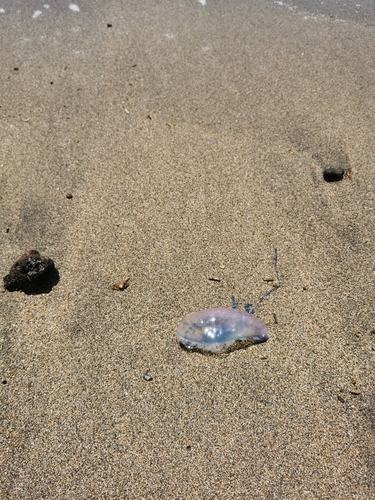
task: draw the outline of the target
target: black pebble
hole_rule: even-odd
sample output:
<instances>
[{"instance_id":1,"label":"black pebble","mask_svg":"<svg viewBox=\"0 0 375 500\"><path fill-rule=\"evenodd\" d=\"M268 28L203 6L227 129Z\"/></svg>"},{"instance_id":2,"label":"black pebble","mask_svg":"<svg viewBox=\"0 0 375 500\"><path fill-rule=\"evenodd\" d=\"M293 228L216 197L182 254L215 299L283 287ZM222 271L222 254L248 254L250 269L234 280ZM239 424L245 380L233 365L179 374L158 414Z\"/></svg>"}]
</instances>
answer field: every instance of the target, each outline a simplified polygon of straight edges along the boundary
<instances>
[{"instance_id":1,"label":"black pebble","mask_svg":"<svg viewBox=\"0 0 375 500\"><path fill-rule=\"evenodd\" d=\"M72 192L71 194L70 192L66 194L66 198L68 199L72 199L73 197Z\"/></svg>"},{"instance_id":2,"label":"black pebble","mask_svg":"<svg viewBox=\"0 0 375 500\"><path fill-rule=\"evenodd\" d=\"M340 181L343 179L344 175L345 172L343 168L337 167L333 168L329 168L325 169L323 173L323 177L326 182L335 182Z\"/></svg>"},{"instance_id":3,"label":"black pebble","mask_svg":"<svg viewBox=\"0 0 375 500\"><path fill-rule=\"evenodd\" d=\"M338 400L342 403L345 403L346 402L345 399L340 396L337 396Z\"/></svg>"},{"instance_id":4,"label":"black pebble","mask_svg":"<svg viewBox=\"0 0 375 500\"><path fill-rule=\"evenodd\" d=\"M112 24L108 23L107 22L107 27L110 28L112 27Z\"/></svg>"},{"instance_id":5,"label":"black pebble","mask_svg":"<svg viewBox=\"0 0 375 500\"><path fill-rule=\"evenodd\" d=\"M59 274L51 258L43 257L37 250L32 250L22 255L11 267L9 274L4 277L4 285L7 290L12 292L18 290L22 290L26 293L31 294L48 293L59 280Z\"/></svg>"}]
</instances>

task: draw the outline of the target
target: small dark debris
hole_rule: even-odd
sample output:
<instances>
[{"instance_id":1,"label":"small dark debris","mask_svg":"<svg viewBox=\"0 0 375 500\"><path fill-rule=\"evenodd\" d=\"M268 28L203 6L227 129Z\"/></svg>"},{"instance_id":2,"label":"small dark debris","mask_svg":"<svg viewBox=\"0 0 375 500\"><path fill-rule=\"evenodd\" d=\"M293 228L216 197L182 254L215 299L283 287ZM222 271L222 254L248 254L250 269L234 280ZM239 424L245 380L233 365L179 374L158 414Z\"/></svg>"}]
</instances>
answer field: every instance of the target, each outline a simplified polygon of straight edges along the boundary
<instances>
[{"instance_id":1,"label":"small dark debris","mask_svg":"<svg viewBox=\"0 0 375 500\"><path fill-rule=\"evenodd\" d=\"M113 283L111 286L112 290L118 291L122 291L129 287L129 278L126 278L126 279L119 283Z\"/></svg>"},{"instance_id":2,"label":"small dark debris","mask_svg":"<svg viewBox=\"0 0 375 500\"><path fill-rule=\"evenodd\" d=\"M8 384L7 383L7 380L3 380L2 383L4 385Z\"/></svg>"},{"instance_id":3,"label":"small dark debris","mask_svg":"<svg viewBox=\"0 0 375 500\"><path fill-rule=\"evenodd\" d=\"M375 329L371 329L373 330L370 330L370 334L375 334Z\"/></svg>"},{"instance_id":4,"label":"small dark debris","mask_svg":"<svg viewBox=\"0 0 375 500\"><path fill-rule=\"evenodd\" d=\"M52 81L49 83L52 85L55 83Z\"/></svg>"},{"instance_id":5,"label":"small dark debris","mask_svg":"<svg viewBox=\"0 0 375 500\"><path fill-rule=\"evenodd\" d=\"M192 447L190 446L192 445L187 445L186 448L187 451L190 451Z\"/></svg>"},{"instance_id":6,"label":"small dark debris","mask_svg":"<svg viewBox=\"0 0 375 500\"><path fill-rule=\"evenodd\" d=\"M273 316L275 324L278 324L278 322L277 318L276 313L273 313Z\"/></svg>"},{"instance_id":7,"label":"small dark debris","mask_svg":"<svg viewBox=\"0 0 375 500\"><path fill-rule=\"evenodd\" d=\"M12 292L17 290L21 290L28 294L49 293L54 285L58 284L59 278L59 274L51 258L43 257L37 250L32 250L22 255L12 266L8 275L4 277L4 286L8 291Z\"/></svg>"},{"instance_id":8,"label":"small dark debris","mask_svg":"<svg viewBox=\"0 0 375 500\"><path fill-rule=\"evenodd\" d=\"M69 193L66 194L66 198L68 199L72 199L73 198L73 194L69 192Z\"/></svg>"},{"instance_id":9,"label":"small dark debris","mask_svg":"<svg viewBox=\"0 0 375 500\"><path fill-rule=\"evenodd\" d=\"M222 280L220 279L215 277L211 277L207 279L209 279L209 281L219 282Z\"/></svg>"},{"instance_id":10,"label":"small dark debris","mask_svg":"<svg viewBox=\"0 0 375 500\"><path fill-rule=\"evenodd\" d=\"M111 23L107 23L107 28L111 28L112 26L112 24Z\"/></svg>"},{"instance_id":11,"label":"small dark debris","mask_svg":"<svg viewBox=\"0 0 375 500\"><path fill-rule=\"evenodd\" d=\"M18 67L14 67L14 71L18 71L20 69Z\"/></svg>"},{"instance_id":12,"label":"small dark debris","mask_svg":"<svg viewBox=\"0 0 375 500\"><path fill-rule=\"evenodd\" d=\"M345 171L343 168L339 167L334 167L332 168L326 168L323 173L323 177L326 182L335 182L340 181L343 179Z\"/></svg>"},{"instance_id":13,"label":"small dark debris","mask_svg":"<svg viewBox=\"0 0 375 500\"><path fill-rule=\"evenodd\" d=\"M144 374L143 377L144 380L147 381L152 381L153 379L153 377L152 376L148 374Z\"/></svg>"},{"instance_id":14,"label":"small dark debris","mask_svg":"<svg viewBox=\"0 0 375 500\"><path fill-rule=\"evenodd\" d=\"M345 399L338 395L337 398L340 402L344 404L346 402Z\"/></svg>"},{"instance_id":15,"label":"small dark debris","mask_svg":"<svg viewBox=\"0 0 375 500\"><path fill-rule=\"evenodd\" d=\"M10 228L6 228L6 231L4 232L9 233ZM374 333L375 333L375 332L374 331Z\"/></svg>"},{"instance_id":16,"label":"small dark debris","mask_svg":"<svg viewBox=\"0 0 375 500\"><path fill-rule=\"evenodd\" d=\"M303 286L302 288L305 292L307 290L307 286Z\"/></svg>"},{"instance_id":17,"label":"small dark debris","mask_svg":"<svg viewBox=\"0 0 375 500\"><path fill-rule=\"evenodd\" d=\"M147 117L148 119L152 120L152 118L150 114L148 114Z\"/></svg>"}]
</instances>

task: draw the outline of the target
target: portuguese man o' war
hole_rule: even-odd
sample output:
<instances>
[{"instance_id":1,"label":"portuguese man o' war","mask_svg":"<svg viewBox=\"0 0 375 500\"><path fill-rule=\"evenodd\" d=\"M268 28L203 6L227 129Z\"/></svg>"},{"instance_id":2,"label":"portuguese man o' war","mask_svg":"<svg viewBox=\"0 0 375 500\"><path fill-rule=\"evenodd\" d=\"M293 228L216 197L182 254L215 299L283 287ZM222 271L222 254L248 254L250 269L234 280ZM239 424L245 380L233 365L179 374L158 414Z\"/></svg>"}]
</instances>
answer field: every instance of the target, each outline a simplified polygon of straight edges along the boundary
<instances>
[{"instance_id":1,"label":"portuguese man o' war","mask_svg":"<svg viewBox=\"0 0 375 500\"><path fill-rule=\"evenodd\" d=\"M260 341L266 341L268 337L267 329L263 322L254 316L243 311L223 307L213 308L190 314L178 325L178 337L180 342L188 349L199 349L215 353L219 353L228 349L235 341L250 338Z\"/></svg>"},{"instance_id":2,"label":"portuguese man o' war","mask_svg":"<svg viewBox=\"0 0 375 500\"><path fill-rule=\"evenodd\" d=\"M237 304L233 296L232 299L232 309L223 307L213 308L190 314L182 320L177 329L177 335L180 343L189 350L196 349L217 354L225 351L234 344L237 340L253 339L260 342L264 342L268 340L268 334L267 329L263 322L254 316L254 313L259 304L269 295L280 286L280 282L277 263L277 250L275 247L274 261L274 265L276 273L276 279L273 288L266 293L252 309L252 304L245 304L245 312L237 310Z\"/></svg>"}]
</instances>

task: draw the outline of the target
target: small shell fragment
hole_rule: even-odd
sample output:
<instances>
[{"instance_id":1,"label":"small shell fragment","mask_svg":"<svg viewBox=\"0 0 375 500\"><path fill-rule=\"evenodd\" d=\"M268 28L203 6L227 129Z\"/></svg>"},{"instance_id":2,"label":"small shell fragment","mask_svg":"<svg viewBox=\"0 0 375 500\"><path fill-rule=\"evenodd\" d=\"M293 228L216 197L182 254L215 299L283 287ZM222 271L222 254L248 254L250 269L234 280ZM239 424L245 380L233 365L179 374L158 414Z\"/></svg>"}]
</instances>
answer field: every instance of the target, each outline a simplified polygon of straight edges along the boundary
<instances>
[{"instance_id":1,"label":"small shell fragment","mask_svg":"<svg viewBox=\"0 0 375 500\"><path fill-rule=\"evenodd\" d=\"M126 278L126 279L122 281L119 283L112 283L111 288L116 291L122 291L126 289L129 285L129 278Z\"/></svg>"},{"instance_id":2,"label":"small shell fragment","mask_svg":"<svg viewBox=\"0 0 375 500\"><path fill-rule=\"evenodd\" d=\"M188 349L198 349L215 353L220 353L226 350L238 340L242 340L250 338L263 342L268 341L268 333L265 324L253 315L239 310L220 307L206 310L190 314L184 319L180 323L177 330L177 335L180 342Z\"/></svg>"}]
</instances>

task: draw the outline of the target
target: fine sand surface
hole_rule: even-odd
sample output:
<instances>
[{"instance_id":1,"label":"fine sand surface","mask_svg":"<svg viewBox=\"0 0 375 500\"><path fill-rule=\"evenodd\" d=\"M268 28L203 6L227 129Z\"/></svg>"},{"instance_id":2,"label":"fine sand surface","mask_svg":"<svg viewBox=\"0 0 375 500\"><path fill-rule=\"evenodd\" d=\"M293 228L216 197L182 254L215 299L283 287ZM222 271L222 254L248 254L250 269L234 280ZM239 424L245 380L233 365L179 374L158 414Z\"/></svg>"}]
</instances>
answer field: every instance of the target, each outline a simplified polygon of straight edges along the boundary
<instances>
[{"instance_id":1,"label":"fine sand surface","mask_svg":"<svg viewBox=\"0 0 375 500\"><path fill-rule=\"evenodd\" d=\"M69 8L69 2L21 2L0 2L0 278L6 275L15 259L32 248L53 259L61 279L50 293L34 295L4 291L0 295L1 385L1 499L375 499L375 338L374 301L375 75L375 10L365 1L366 14L344 10L314 10L314 4L252 0L204 0L82 1ZM177 324L189 313L210 307L231 306L232 295L240 304L257 300L272 286L274 246L278 249L281 286L258 307L256 315L268 325L269 341L217 356L182 350L176 339ZM351 174L339 182L327 183L322 177L323 168L342 166ZM110 287L128 278L130 286L121 292Z\"/></svg>"}]
</instances>

